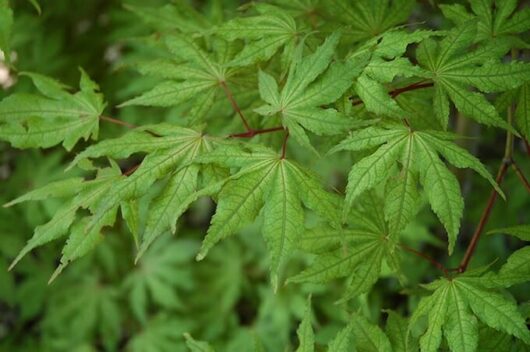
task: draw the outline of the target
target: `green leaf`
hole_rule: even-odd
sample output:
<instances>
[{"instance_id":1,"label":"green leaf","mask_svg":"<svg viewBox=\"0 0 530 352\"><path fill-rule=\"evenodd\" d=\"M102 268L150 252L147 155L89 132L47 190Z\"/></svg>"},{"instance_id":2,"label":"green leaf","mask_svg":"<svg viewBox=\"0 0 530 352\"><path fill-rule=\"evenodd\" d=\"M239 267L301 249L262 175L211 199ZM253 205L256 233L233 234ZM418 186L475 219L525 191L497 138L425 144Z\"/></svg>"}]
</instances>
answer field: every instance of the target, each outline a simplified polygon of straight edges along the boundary
<instances>
[{"instance_id":1,"label":"green leaf","mask_svg":"<svg viewBox=\"0 0 530 352\"><path fill-rule=\"evenodd\" d=\"M478 341L477 318L488 326L507 333L521 339L527 343L530 338L530 334L521 315L512 299L493 290L482 287L476 277L468 276L463 276L458 278L437 280L429 289L435 291L432 295L422 299L412 315L409 330L416 325L422 316L428 315L428 328L420 339L421 351L436 351L441 343L442 333L442 327L451 351L476 351Z\"/></svg>"},{"instance_id":2,"label":"green leaf","mask_svg":"<svg viewBox=\"0 0 530 352\"><path fill-rule=\"evenodd\" d=\"M230 41L238 39L245 39L247 42L243 49L237 54L235 58L228 63L229 66L245 66L260 61L267 61L276 53L281 46L286 46L297 41L297 28L295 20L291 16L284 12L276 12L263 15L244 18L237 18L225 23L217 29L217 33L222 37Z\"/></svg>"},{"instance_id":3,"label":"green leaf","mask_svg":"<svg viewBox=\"0 0 530 352\"><path fill-rule=\"evenodd\" d=\"M281 103L283 106L287 106L301 95L310 83L314 81L317 77L325 71L329 64L334 53L334 49L338 43L340 37L339 33L335 32L329 37L325 41L315 52L308 56L303 58L296 66L293 72L288 77L284 87L281 93Z\"/></svg>"},{"instance_id":4,"label":"green leaf","mask_svg":"<svg viewBox=\"0 0 530 352\"><path fill-rule=\"evenodd\" d=\"M448 247L450 255L453 251L454 247L459 230L464 207L464 202L460 190L460 186L456 178L445 166L428 143L420 138L415 138L418 155L419 171L422 184L432 208L448 232L449 245Z\"/></svg>"},{"instance_id":5,"label":"green leaf","mask_svg":"<svg viewBox=\"0 0 530 352\"><path fill-rule=\"evenodd\" d=\"M313 330L311 324L312 317L311 308L311 300L309 297L307 305L303 319L300 324L297 330L297 334L299 342L299 346L295 352L314 352L314 347L315 339Z\"/></svg>"},{"instance_id":6,"label":"green leaf","mask_svg":"<svg viewBox=\"0 0 530 352\"><path fill-rule=\"evenodd\" d=\"M89 181L85 181L77 191L77 195L72 199L60 207L55 213L51 220L44 224L36 227L33 235L11 264L10 269L14 267L18 261L33 249L59 238L65 235L72 224L75 220L78 209L83 208L91 208L106 194L121 176L114 170L105 170L95 180ZM108 222L110 216L113 212L113 208L109 208L109 212L105 214L98 221L94 223L94 232L85 232L91 234L93 240L97 236L97 232ZM84 235L85 231L77 231L76 237L70 246L73 250L79 243L83 244L80 232Z\"/></svg>"},{"instance_id":7,"label":"green leaf","mask_svg":"<svg viewBox=\"0 0 530 352\"><path fill-rule=\"evenodd\" d=\"M402 135L389 141L372 154L364 158L354 165L348 176L348 184L346 188L346 192L345 207L343 213L343 218L346 218L351 207L356 198L365 191L370 189L376 186L387 178L390 174L391 167L396 161L399 156L404 145L405 138Z\"/></svg>"},{"instance_id":8,"label":"green leaf","mask_svg":"<svg viewBox=\"0 0 530 352\"><path fill-rule=\"evenodd\" d=\"M392 349L388 338L378 326L371 323L363 316L356 314L350 318L350 323L352 327L352 331L354 344L357 350L361 351L378 352L390 352Z\"/></svg>"},{"instance_id":9,"label":"green leaf","mask_svg":"<svg viewBox=\"0 0 530 352\"><path fill-rule=\"evenodd\" d=\"M98 86L88 78L89 77L81 70L80 91L74 94L67 93L63 85L45 76L27 73L26 75L32 78L35 85L44 96L22 93L12 94L0 102L0 139L7 141L17 148L48 148L61 143L66 150L71 150L80 139L96 138L98 133L99 118L105 106L102 96L97 92Z\"/></svg>"},{"instance_id":10,"label":"green leaf","mask_svg":"<svg viewBox=\"0 0 530 352\"><path fill-rule=\"evenodd\" d=\"M496 229L488 231L488 234L506 234L514 236L524 241L530 241L530 225L519 225L517 226L516 226L505 228Z\"/></svg>"},{"instance_id":11,"label":"green leaf","mask_svg":"<svg viewBox=\"0 0 530 352\"><path fill-rule=\"evenodd\" d=\"M492 104L488 102L484 96L478 93L468 91L465 87L458 83L446 79L442 79L441 83L458 110L479 122L489 126L501 127L509 130L513 130L500 116Z\"/></svg>"},{"instance_id":12,"label":"green leaf","mask_svg":"<svg viewBox=\"0 0 530 352\"><path fill-rule=\"evenodd\" d=\"M450 31L446 38L443 39L440 43L440 51L437 57L436 64L436 68L442 68L454 57L463 52L463 50L473 43L476 35L477 22L473 20L464 23Z\"/></svg>"},{"instance_id":13,"label":"green leaf","mask_svg":"<svg viewBox=\"0 0 530 352\"><path fill-rule=\"evenodd\" d=\"M469 67L458 69L453 69L448 72L444 72L442 76L476 87L480 90L487 93L498 92L513 89L530 80L530 64L518 62L513 62L510 64L488 64L478 67Z\"/></svg>"},{"instance_id":14,"label":"green leaf","mask_svg":"<svg viewBox=\"0 0 530 352\"><path fill-rule=\"evenodd\" d=\"M190 287L192 280L189 266L197 247L197 243L183 240L173 241L166 235L154 244L137 263L137 268L126 276L123 284L129 292L128 296L131 308L136 318L142 322L146 322L151 301L168 310L181 309L185 306L180 296L184 290Z\"/></svg>"},{"instance_id":15,"label":"green leaf","mask_svg":"<svg viewBox=\"0 0 530 352\"><path fill-rule=\"evenodd\" d=\"M446 326L444 330L449 347L453 351L460 351L464 352L471 351L476 351L478 343L478 334L477 319L471 314L461 293L455 286L451 286L449 294Z\"/></svg>"},{"instance_id":16,"label":"green leaf","mask_svg":"<svg viewBox=\"0 0 530 352\"><path fill-rule=\"evenodd\" d=\"M10 45L12 28L13 24L13 12L10 7L8 0L0 0L0 49L4 54L6 58L8 63L10 62L10 53L11 49Z\"/></svg>"},{"instance_id":17,"label":"green leaf","mask_svg":"<svg viewBox=\"0 0 530 352\"><path fill-rule=\"evenodd\" d=\"M4 203L4 207L9 207L22 202L31 201L43 200L52 197L67 197L76 194L83 185L84 179L80 177L75 177L62 180L52 182L42 187L35 190L29 192L5 204Z\"/></svg>"},{"instance_id":18,"label":"green leaf","mask_svg":"<svg viewBox=\"0 0 530 352\"><path fill-rule=\"evenodd\" d=\"M355 88L358 95L364 103L366 109L371 112L397 118L404 118L406 114L402 108L398 106L397 102L391 98L383 86L383 85L363 74L358 79Z\"/></svg>"},{"instance_id":19,"label":"green leaf","mask_svg":"<svg viewBox=\"0 0 530 352\"><path fill-rule=\"evenodd\" d=\"M263 209L263 235L269 248L271 263L271 270L273 277L273 282L278 282L277 276L280 268L284 260L293 249L296 242L303 232L303 227L299 226L304 223L304 215L297 189L297 185L291 171L284 162L280 162L275 172L274 179L271 183L268 192L264 195L267 200Z\"/></svg>"},{"instance_id":20,"label":"green leaf","mask_svg":"<svg viewBox=\"0 0 530 352\"><path fill-rule=\"evenodd\" d=\"M457 167L462 168L470 168L489 181L496 191L505 199L504 193L499 186L490 173L479 160L464 149L455 144L436 137L435 135L431 134L427 131L423 132L417 132L426 143L434 147L448 162Z\"/></svg>"},{"instance_id":21,"label":"green leaf","mask_svg":"<svg viewBox=\"0 0 530 352\"><path fill-rule=\"evenodd\" d=\"M387 311L388 317L386 323L385 329L385 333L388 337L391 344L394 352L401 352L416 351L418 348L416 342L409 335L407 331L408 323L408 319L393 311Z\"/></svg>"},{"instance_id":22,"label":"green leaf","mask_svg":"<svg viewBox=\"0 0 530 352\"><path fill-rule=\"evenodd\" d=\"M419 200L419 195L417 187L418 178L416 173L412 172L413 154L414 143L409 139L404 151L403 167L399 174L393 178L387 183L387 187L385 203L385 217L389 223L390 228L394 231L398 231L404 228L411 221L418 210Z\"/></svg>"},{"instance_id":23,"label":"green leaf","mask_svg":"<svg viewBox=\"0 0 530 352\"><path fill-rule=\"evenodd\" d=\"M507 333L521 339L526 343L530 343L530 334L524 320L519 312L515 303L501 294L491 290L484 289L475 283L467 282L463 279L458 281L458 286L460 290L475 314L479 319L489 326L496 329Z\"/></svg>"},{"instance_id":24,"label":"green leaf","mask_svg":"<svg viewBox=\"0 0 530 352\"><path fill-rule=\"evenodd\" d=\"M190 351L193 352L215 352L215 351L207 342L195 340L189 333L185 333L184 336L186 340L186 344Z\"/></svg>"},{"instance_id":25,"label":"green leaf","mask_svg":"<svg viewBox=\"0 0 530 352\"><path fill-rule=\"evenodd\" d=\"M161 352L169 352L177 348L181 351L184 347L184 342L183 333L188 330L189 330L192 325L189 321L185 320L180 317L176 318L165 314L158 314L147 322L138 333L137 333L128 341L127 350L134 352L150 351L150 350L154 349Z\"/></svg>"},{"instance_id":26,"label":"green leaf","mask_svg":"<svg viewBox=\"0 0 530 352\"><path fill-rule=\"evenodd\" d=\"M352 327L349 323L348 325L339 331L332 341L329 342L327 349L328 352L346 352L350 351L350 344Z\"/></svg>"}]
</instances>

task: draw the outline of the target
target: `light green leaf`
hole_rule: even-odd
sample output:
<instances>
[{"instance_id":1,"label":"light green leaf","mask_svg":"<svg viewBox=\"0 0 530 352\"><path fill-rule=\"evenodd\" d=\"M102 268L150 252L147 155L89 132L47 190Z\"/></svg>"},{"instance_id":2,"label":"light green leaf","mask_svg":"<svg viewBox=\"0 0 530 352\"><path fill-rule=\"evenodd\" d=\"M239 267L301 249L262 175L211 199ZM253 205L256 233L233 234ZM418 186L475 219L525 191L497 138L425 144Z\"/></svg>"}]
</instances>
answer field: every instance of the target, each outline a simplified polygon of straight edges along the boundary
<instances>
[{"instance_id":1,"label":"light green leaf","mask_svg":"<svg viewBox=\"0 0 530 352\"><path fill-rule=\"evenodd\" d=\"M530 225L517 225L519 226L515 226L504 228L496 229L488 231L488 234L506 234L514 236L524 241L530 241Z\"/></svg>"},{"instance_id":2,"label":"light green leaf","mask_svg":"<svg viewBox=\"0 0 530 352\"><path fill-rule=\"evenodd\" d=\"M406 114L404 110L399 107L396 101L391 98L383 86L383 85L364 74L359 77L355 86L355 89L358 95L364 103L366 109L371 112L397 118L404 118Z\"/></svg>"},{"instance_id":3,"label":"light green leaf","mask_svg":"<svg viewBox=\"0 0 530 352\"><path fill-rule=\"evenodd\" d=\"M458 83L445 79L440 82L444 87L457 108L461 112L481 123L491 126L501 127L509 130L513 130L500 116L492 104L488 102L484 96L478 93L468 91L465 87Z\"/></svg>"},{"instance_id":4,"label":"light green leaf","mask_svg":"<svg viewBox=\"0 0 530 352\"><path fill-rule=\"evenodd\" d=\"M346 192L345 207L343 213L343 218L346 218L351 207L356 198L365 191L374 187L386 179L390 174L391 167L396 161L399 156L404 145L405 137L397 137L382 146L375 152L361 160L353 166L348 176L348 184L346 188Z\"/></svg>"},{"instance_id":5,"label":"light green leaf","mask_svg":"<svg viewBox=\"0 0 530 352\"><path fill-rule=\"evenodd\" d=\"M459 230L464 207L464 202L461 195L460 186L455 176L448 170L444 164L438 157L433 149L424 141L420 138L415 138L418 158L418 167L422 184L432 208L448 232L449 246L448 248L450 255L453 251L454 247Z\"/></svg>"},{"instance_id":6,"label":"light green leaf","mask_svg":"<svg viewBox=\"0 0 530 352\"><path fill-rule=\"evenodd\" d=\"M315 339L313 330L311 324L312 315L311 312L311 300L309 297L307 305L303 319L299 326L297 330L297 334L299 342L299 346L295 352L314 352L314 347Z\"/></svg>"}]
</instances>

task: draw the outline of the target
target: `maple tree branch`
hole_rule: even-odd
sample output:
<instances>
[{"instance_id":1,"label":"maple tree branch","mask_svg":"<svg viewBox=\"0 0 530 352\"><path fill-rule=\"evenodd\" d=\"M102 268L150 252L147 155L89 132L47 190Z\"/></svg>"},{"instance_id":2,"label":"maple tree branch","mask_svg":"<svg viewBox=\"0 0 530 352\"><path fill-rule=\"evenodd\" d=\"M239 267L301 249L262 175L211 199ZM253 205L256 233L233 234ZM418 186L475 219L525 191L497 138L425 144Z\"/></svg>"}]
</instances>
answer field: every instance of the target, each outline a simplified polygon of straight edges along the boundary
<instances>
[{"instance_id":1,"label":"maple tree branch","mask_svg":"<svg viewBox=\"0 0 530 352\"><path fill-rule=\"evenodd\" d=\"M493 207L497 199L498 195L497 191L494 188L491 192L478 224L472 236L471 240L461 261L456 271L460 273L465 272L474 253L477 245L481 237L483 230L489 219ZM501 184L509 168L509 166L513 164L513 151L514 137L511 131L508 130L506 134L506 139L504 155L495 180L497 184ZM507 113L507 121L509 126L511 126L513 121L513 106L509 106Z\"/></svg>"},{"instance_id":2,"label":"maple tree branch","mask_svg":"<svg viewBox=\"0 0 530 352\"><path fill-rule=\"evenodd\" d=\"M285 159L286 153L286 149L289 136L289 130L287 129L285 129L285 133L283 142L282 146L282 150L281 159Z\"/></svg>"},{"instance_id":3,"label":"maple tree branch","mask_svg":"<svg viewBox=\"0 0 530 352\"><path fill-rule=\"evenodd\" d=\"M402 249L415 255L428 261L438 269L444 273L444 276L448 277L448 269L442 264L431 257L423 253L405 245L400 243L399 245Z\"/></svg>"},{"instance_id":4,"label":"maple tree branch","mask_svg":"<svg viewBox=\"0 0 530 352\"><path fill-rule=\"evenodd\" d=\"M140 164L137 164L135 165L122 173L123 176L130 176L132 174L139 168Z\"/></svg>"},{"instance_id":5,"label":"maple tree branch","mask_svg":"<svg viewBox=\"0 0 530 352\"><path fill-rule=\"evenodd\" d=\"M245 127L248 132L253 131L245 117L240 108L235 100L231 91L228 87L225 81L221 81L220 84L233 109L240 117Z\"/></svg>"},{"instance_id":6,"label":"maple tree branch","mask_svg":"<svg viewBox=\"0 0 530 352\"><path fill-rule=\"evenodd\" d=\"M497 191L493 189L491 192L485 208L482 214L478 224L474 232L471 240L467 248L463 258L459 266L456 271L460 273L465 272L470 261L473 255L475 250L484 228L489 219L490 214L498 195ZM510 160L504 158L497 174L496 180L497 184L500 184L504 178L505 175L511 162Z\"/></svg>"},{"instance_id":7,"label":"maple tree branch","mask_svg":"<svg viewBox=\"0 0 530 352\"><path fill-rule=\"evenodd\" d=\"M101 115L99 118L104 121L123 126L130 128L136 128L137 126L133 124L123 121L110 117Z\"/></svg>"},{"instance_id":8,"label":"maple tree branch","mask_svg":"<svg viewBox=\"0 0 530 352\"><path fill-rule=\"evenodd\" d=\"M393 98L394 98L403 93L414 90L426 88L431 87L435 84L431 82L426 84L424 80L409 85L404 87L395 89L389 92L388 94ZM359 100L352 101L352 106L360 105L364 103L362 100L358 99Z\"/></svg>"},{"instance_id":9,"label":"maple tree branch","mask_svg":"<svg viewBox=\"0 0 530 352\"><path fill-rule=\"evenodd\" d=\"M512 160L511 165L514 170L516 174L527 191L530 193L530 184L529 182L526 178L522 171L519 167L515 162L516 161Z\"/></svg>"},{"instance_id":10,"label":"maple tree branch","mask_svg":"<svg viewBox=\"0 0 530 352\"><path fill-rule=\"evenodd\" d=\"M256 130L251 130L246 132L238 133L233 134L229 135L229 138L251 138L255 136L256 135L269 133L286 130L283 126L278 126L276 127L268 128Z\"/></svg>"}]
</instances>

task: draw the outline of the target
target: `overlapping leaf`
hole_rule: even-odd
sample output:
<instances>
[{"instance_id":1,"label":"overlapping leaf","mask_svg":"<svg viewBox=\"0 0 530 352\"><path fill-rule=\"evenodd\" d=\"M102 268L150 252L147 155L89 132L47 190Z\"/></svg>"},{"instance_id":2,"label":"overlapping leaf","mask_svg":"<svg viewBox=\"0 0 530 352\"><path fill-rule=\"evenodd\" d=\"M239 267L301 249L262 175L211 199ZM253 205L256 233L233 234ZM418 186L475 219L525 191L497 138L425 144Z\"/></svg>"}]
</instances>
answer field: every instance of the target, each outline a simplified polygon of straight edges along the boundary
<instances>
[{"instance_id":1,"label":"overlapping leaf","mask_svg":"<svg viewBox=\"0 0 530 352\"><path fill-rule=\"evenodd\" d=\"M325 228L315 229L303 236L299 242L302 249L319 254L309 268L288 280L292 282L308 282L321 283L342 277L347 277L347 289L343 297L343 301L357 296L370 290L373 285L379 278L384 260L393 263L399 263L396 244L388 234L389 230L384 220L382 209L372 209L373 211L364 210L363 212L355 211L355 219L360 219L354 229L335 229Z\"/></svg>"},{"instance_id":2,"label":"overlapping leaf","mask_svg":"<svg viewBox=\"0 0 530 352\"><path fill-rule=\"evenodd\" d=\"M304 228L304 212L301 204L325 216L333 214L336 210L334 197L320 188L319 183L307 172L295 164L279 157L275 152L262 148L250 153L237 148L222 148L202 158L202 162L212 162L239 169L221 189L217 208L198 256L201 260L217 242L233 234L253 221L262 210L264 220L262 230L270 252L271 268L273 284L277 286L279 272L302 233ZM328 220L336 220L336 216Z\"/></svg>"},{"instance_id":3,"label":"overlapping leaf","mask_svg":"<svg viewBox=\"0 0 530 352\"><path fill-rule=\"evenodd\" d=\"M351 27L349 35L355 40L369 39L380 34L397 25L406 21L409 16L415 1L407 0L390 1L386 0L362 0L353 2L349 2L341 0L334 0L329 2L327 9L330 15Z\"/></svg>"},{"instance_id":4,"label":"overlapping leaf","mask_svg":"<svg viewBox=\"0 0 530 352\"><path fill-rule=\"evenodd\" d=\"M255 110L259 113L266 116L278 113L282 119L282 124L287 127L295 139L302 145L311 148L305 129L319 135L328 135L337 134L345 130L351 124L345 116L332 108L323 109L319 107L335 102L351 86L353 77L360 72L359 68L354 66L351 62L342 63L338 62L330 65L339 37L338 32L326 39L326 40L314 53L301 59L297 64L292 66L287 80L280 93L277 83L273 77L264 72L260 72L259 83L261 97L267 104Z\"/></svg>"},{"instance_id":5,"label":"overlapping leaf","mask_svg":"<svg viewBox=\"0 0 530 352\"><path fill-rule=\"evenodd\" d=\"M467 53L467 49L475 42L477 23L473 20L464 23L450 31L446 38L439 42L429 39L425 40L418 49L417 57L420 64L426 69L432 72L435 90L434 102L435 116L443 127L447 127L450 99L460 112L486 125L511 129L507 122L502 119L496 109L486 98L483 94L469 90L469 86L477 88L480 92L489 93L503 91L515 88L530 80L530 65L526 63L514 62L507 64L503 64L498 61L499 52L499 47L486 47Z\"/></svg>"},{"instance_id":6,"label":"overlapping leaf","mask_svg":"<svg viewBox=\"0 0 530 352\"><path fill-rule=\"evenodd\" d=\"M478 20L478 27L477 40L487 42L492 42L496 45L504 47L506 52L510 47L516 47L527 48L528 44L521 38L517 37L518 34L522 34L530 29L530 11L527 7L517 11L518 4L518 0L471 0L469 2L472 14L463 6L459 4L444 4L439 6L446 17L459 25L464 23L469 20L475 18Z\"/></svg>"},{"instance_id":7,"label":"overlapping leaf","mask_svg":"<svg viewBox=\"0 0 530 352\"><path fill-rule=\"evenodd\" d=\"M147 74L162 77L167 79L141 95L125 102L121 106L135 105L168 107L190 103L191 109L187 116L193 121L199 120L205 116L212 107L216 99L223 90L223 85L232 73L214 59L193 40L181 34L171 34L164 39L170 53L175 59L171 61L153 62L148 63L144 69Z\"/></svg>"},{"instance_id":8,"label":"overlapping leaf","mask_svg":"<svg viewBox=\"0 0 530 352\"><path fill-rule=\"evenodd\" d=\"M31 78L35 86L41 94L15 93L0 101L0 140L8 141L13 146L19 148L33 148L37 147L46 148L62 143L65 149L70 150L81 139L96 138L98 133L99 118L105 106L102 95L98 93L99 88L88 76L85 72L81 70L80 91L74 94L68 93L64 85L48 77L33 73L24 74Z\"/></svg>"},{"instance_id":9,"label":"overlapping leaf","mask_svg":"<svg viewBox=\"0 0 530 352\"><path fill-rule=\"evenodd\" d=\"M485 178L502 194L502 192L485 167L475 157L434 131L412 131L402 126L395 126L388 129L372 127L357 131L330 151L346 150L357 151L370 149L380 146L376 151L357 162L350 171L346 191L346 202L342 217L346 218L352 205L359 195L366 191L386 182L394 173L396 163L402 165L396 180L391 180L386 208L386 216L392 224L394 228L398 230L405 226L415 214L418 195L416 189L416 179L422 184L432 208L447 230L449 239L449 252L452 252L459 229L464 205L457 179L447 168L438 155L439 153L450 163L459 168L471 168Z\"/></svg>"},{"instance_id":10,"label":"overlapping leaf","mask_svg":"<svg viewBox=\"0 0 530 352\"><path fill-rule=\"evenodd\" d=\"M423 298L414 312L410 321L411 327L418 323L421 317L427 316L427 329L420 338L421 351L437 351L442 341L443 334L446 338L451 351L476 351L478 343L478 329L477 320L495 329L516 337L527 343L530 343L530 333L527 328L525 322L513 300L508 296L482 285L479 280L471 275L466 275L449 280L442 279L426 286L429 290L433 291L432 295Z\"/></svg>"},{"instance_id":11,"label":"overlapping leaf","mask_svg":"<svg viewBox=\"0 0 530 352\"><path fill-rule=\"evenodd\" d=\"M228 41L233 41L237 39L244 39L246 42L243 48L228 64L228 66L245 66L260 61L267 61L283 46L285 45L284 56L289 59L294 52L300 34L294 19L286 13L281 11L270 11L257 16L236 18L223 24L215 32Z\"/></svg>"}]
</instances>

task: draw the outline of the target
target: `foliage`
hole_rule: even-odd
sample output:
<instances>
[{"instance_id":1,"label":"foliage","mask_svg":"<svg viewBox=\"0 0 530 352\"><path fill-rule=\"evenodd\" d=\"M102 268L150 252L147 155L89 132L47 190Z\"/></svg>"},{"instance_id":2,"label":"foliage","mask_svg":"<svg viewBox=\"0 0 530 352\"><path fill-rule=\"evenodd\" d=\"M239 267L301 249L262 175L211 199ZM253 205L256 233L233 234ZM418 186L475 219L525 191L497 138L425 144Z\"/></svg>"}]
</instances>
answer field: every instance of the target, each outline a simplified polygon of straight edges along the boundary
<instances>
[{"instance_id":1,"label":"foliage","mask_svg":"<svg viewBox=\"0 0 530 352\"><path fill-rule=\"evenodd\" d=\"M428 3L411 0L273 0L265 2L211 1L68 1L0 1L0 201L4 206L0 212L0 350L19 351L333 351L524 351L530 347L530 290L529 211L530 66L528 62L530 9L518 0L479 0Z\"/></svg>"}]
</instances>

